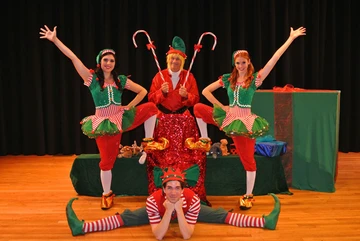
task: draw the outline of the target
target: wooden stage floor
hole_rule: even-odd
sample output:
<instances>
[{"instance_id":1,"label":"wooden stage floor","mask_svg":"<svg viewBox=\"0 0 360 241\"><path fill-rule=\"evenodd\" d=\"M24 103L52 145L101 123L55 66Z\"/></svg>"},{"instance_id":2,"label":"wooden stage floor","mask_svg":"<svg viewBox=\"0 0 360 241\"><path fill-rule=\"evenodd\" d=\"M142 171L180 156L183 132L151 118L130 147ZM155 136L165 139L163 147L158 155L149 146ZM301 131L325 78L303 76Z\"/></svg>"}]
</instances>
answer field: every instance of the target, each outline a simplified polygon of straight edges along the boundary
<instances>
[{"instance_id":1,"label":"wooden stage floor","mask_svg":"<svg viewBox=\"0 0 360 241\"><path fill-rule=\"evenodd\" d=\"M82 236L73 237L67 224L65 213L65 206L69 199L77 196L69 176L72 164L76 156L0 156L0 241L31 240L67 240L154 240L151 230L149 225L134 227L126 227L106 232L93 233ZM239 228L224 224L211 224L197 223L191 240L204 240L208 241L229 240L258 241L262 240L271 241L279 240L290 241L339 241L360 240L360 153L339 153L338 173L335 193L325 193L301 190L289 188L294 195L279 195L282 207L277 229L273 231L256 228ZM79 218L90 221L112 215L116 212L121 212L126 208L135 209L145 204L146 196L126 197L116 197L114 207L107 211L100 210L100 197L79 196L79 200L75 201L73 206ZM247 211L241 211L238 206L239 196L207 196L213 207L220 207L255 216L260 216L271 211L273 207L273 199L269 196L257 196L254 207ZM182 240L176 225L172 224L164 240Z\"/></svg>"}]
</instances>

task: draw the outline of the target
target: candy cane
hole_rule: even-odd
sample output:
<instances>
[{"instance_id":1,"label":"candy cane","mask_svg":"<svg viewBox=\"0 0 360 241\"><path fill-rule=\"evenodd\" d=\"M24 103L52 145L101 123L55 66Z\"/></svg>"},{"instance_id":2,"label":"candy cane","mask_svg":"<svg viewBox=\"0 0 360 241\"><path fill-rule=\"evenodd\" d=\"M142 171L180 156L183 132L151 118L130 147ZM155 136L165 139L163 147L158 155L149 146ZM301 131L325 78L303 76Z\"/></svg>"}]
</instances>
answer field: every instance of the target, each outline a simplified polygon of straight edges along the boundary
<instances>
[{"instance_id":1,"label":"candy cane","mask_svg":"<svg viewBox=\"0 0 360 241\"><path fill-rule=\"evenodd\" d=\"M156 55L154 49L156 49L155 45L154 45L152 40L151 42L151 39L148 33L144 30L137 30L133 35L133 43L135 46L136 49L137 47L137 45L135 39L136 35L140 32L142 32L147 36L149 43L150 44L147 44L148 51L149 50L151 49L159 72L163 81L165 81L165 80L161 71L161 69Z\"/></svg>"},{"instance_id":2,"label":"candy cane","mask_svg":"<svg viewBox=\"0 0 360 241\"><path fill-rule=\"evenodd\" d=\"M211 32L204 32L200 37L197 44L194 45L194 54L191 61L187 74L185 80L184 85L184 87L188 79L189 74L193 64L194 60L198 51L199 53L202 47L202 45L200 45L202 39L204 35L208 35L209 34L213 36L214 38L214 43L212 49L213 50L214 50L217 43L217 37Z\"/></svg>"}]
</instances>

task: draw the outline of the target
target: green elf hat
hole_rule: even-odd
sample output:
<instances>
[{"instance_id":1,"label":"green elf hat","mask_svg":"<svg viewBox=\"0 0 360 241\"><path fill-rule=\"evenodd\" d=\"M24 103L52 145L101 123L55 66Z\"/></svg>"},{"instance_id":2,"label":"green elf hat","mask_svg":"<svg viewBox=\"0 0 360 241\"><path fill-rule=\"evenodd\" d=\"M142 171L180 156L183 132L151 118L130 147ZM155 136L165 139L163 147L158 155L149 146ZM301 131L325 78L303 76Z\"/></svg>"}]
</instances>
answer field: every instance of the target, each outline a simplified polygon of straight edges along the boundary
<instances>
[{"instance_id":1,"label":"green elf hat","mask_svg":"<svg viewBox=\"0 0 360 241\"><path fill-rule=\"evenodd\" d=\"M233 52L232 57L232 66L235 66L235 63L234 62L235 58L239 56L240 55L247 55L245 56L249 57L249 55L247 51L245 50L237 50Z\"/></svg>"},{"instance_id":2,"label":"green elf hat","mask_svg":"<svg viewBox=\"0 0 360 241\"><path fill-rule=\"evenodd\" d=\"M100 64L100 62L101 56L105 54L105 53L109 53L109 52L115 55L115 51L112 49L104 49L100 51L96 58L96 63L99 64Z\"/></svg>"},{"instance_id":3,"label":"green elf hat","mask_svg":"<svg viewBox=\"0 0 360 241\"><path fill-rule=\"evenodd\" d=\"M172 41L172 46L169 46L170 48L168 52L167 51L167 55L170 54L175 53L180 55L186 59L187 57L185 53L186 49L184 41L179 37L177 36L175 36Z\"/></svg>"}]
</instances>

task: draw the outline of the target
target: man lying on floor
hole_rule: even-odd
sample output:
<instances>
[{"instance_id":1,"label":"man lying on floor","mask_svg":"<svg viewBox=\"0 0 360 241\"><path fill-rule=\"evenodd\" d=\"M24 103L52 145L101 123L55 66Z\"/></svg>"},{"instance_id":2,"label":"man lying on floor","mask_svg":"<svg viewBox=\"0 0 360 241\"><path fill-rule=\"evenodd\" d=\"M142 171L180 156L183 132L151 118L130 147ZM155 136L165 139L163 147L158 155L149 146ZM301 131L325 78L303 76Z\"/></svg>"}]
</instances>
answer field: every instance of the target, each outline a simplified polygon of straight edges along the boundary
<instances>
[{"instance_id":1,"label":"man lying on floor","mask_svg":"<svg viewBox=\"0 0 360 241\"><path fill-rule=\"evenodd\" d=\"M280 212L280 204L279 200L275 194L269 194L275 199L275 207L269 215L261 217L255 217L226 211L221 208L215 209L205 205L200 204L200 200L194 192L186 187L185 174L171 168L165 168L163 171L162 182L163 188L156 191L147 198L146 206L133 211L127 210L120 214L119 213L99 220L90 222L80 221L76 215L72 208L72 202L78 198L73 198L67 203L66 210L67 220L73 236L99 231L107 231L125 226L135 226L147 224L151 225L152 231L156 239L162 240L169 228L170 222L177 221L183 239L189 239L192 235L197 221L208 223L223 223L241 227L254 227L275 230Z\"/></svg>"}]
</instances>

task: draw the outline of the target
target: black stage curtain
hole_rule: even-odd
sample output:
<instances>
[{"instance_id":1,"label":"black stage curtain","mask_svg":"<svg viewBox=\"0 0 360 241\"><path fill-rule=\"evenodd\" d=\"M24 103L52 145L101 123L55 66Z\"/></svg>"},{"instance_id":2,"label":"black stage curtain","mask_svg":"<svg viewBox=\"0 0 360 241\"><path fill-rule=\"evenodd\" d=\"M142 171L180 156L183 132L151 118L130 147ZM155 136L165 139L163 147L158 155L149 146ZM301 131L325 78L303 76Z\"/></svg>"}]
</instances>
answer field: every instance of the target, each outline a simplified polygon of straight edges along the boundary
<instances>
[{"instance_id":1,"label":"black stage curtain","mask_svg":"<svg viewBox=\"0 0 360 241\"><path fill-rule=\"evenodd\" d=\"M205 35L201 43L203 47L197 55L192 70L198 82L200 91L222 74L232 71L231 55L234 50L245 49L249 51L256 70L260 70L288 37L290 27L306 26L308 36L297 38L279 61L264 83L262 89L291 84L299 88L341 90L339 150L343 152L360 152L360 114L359 110L360 98L360 79L356 72L360 66L359 14L354 0L337 1L333 0L223 0L219 1L197 0L167 1L151 0L113 0L39 1L14 0L3 3L1 10L2 41L0 81L0 155L28 155L97 153L96 142L82 134L79 122L82 118L94 113L94 105L90 94L70 61L51 42L39 38L39 30L45 23L51 28L57 26L58 37L79 57L88 68L95 68L95 57L102 48L113 48L117 53L117 71L122 74L131 75L131 79L149 89L152 78L158 70L151 52L146 47L148 40L144 34L139 34L136 39L139 48L134 47L132 37L135 31L142 29L147 31L157 48L156 52L161 68L166 68L165 55L174 36L180 36L186 44L188 58L184 68L189 67L194 51L193 47L198 41L201 34L208 31L213 32L217 37L217 47L211 52L213 41L212 35ZM144 131L141 127L123 134L122 144L131 144L135 140L140 144ZM209 135L215 141L225 137L216 127L209 126ZM215 94L221 101L226 102L226 93L219 89ZM126 91L122 102L128 103L135 95ZM200 102L210 104L202 95Z\"/></svg>"}]
</instances>

